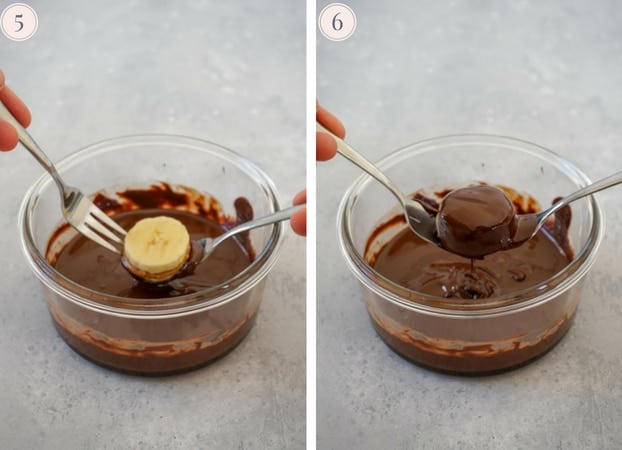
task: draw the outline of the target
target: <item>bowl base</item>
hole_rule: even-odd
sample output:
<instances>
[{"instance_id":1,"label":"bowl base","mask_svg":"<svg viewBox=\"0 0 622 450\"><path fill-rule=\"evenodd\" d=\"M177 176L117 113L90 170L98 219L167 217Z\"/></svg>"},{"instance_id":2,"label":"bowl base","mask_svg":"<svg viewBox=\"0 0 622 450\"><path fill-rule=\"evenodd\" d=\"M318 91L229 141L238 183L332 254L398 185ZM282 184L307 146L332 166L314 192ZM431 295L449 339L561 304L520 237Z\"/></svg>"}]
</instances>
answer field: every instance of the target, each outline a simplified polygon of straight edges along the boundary
<instances>
[{"instance_id":1,"label":"bowl base","mask_svg":"<svg viewBox=\"0 0 622 450\"><path fill-rule=\"evenodd\" d=\"M481 355L465 354L458 351L440 353L425 349L417 345L410 339L408 341L389 332L371 315L371 321L377 333L388 347L407 360L428 369L447 374L474 376L491 375L512 370L527 365L545 354L560 342L571 326L575 316L575 312L563 321L555 330L541 339L538 344L514 348L506 351Z\"/></svg>"},{"instance_id":2,"label":"bowl base","mask_svg":"<svg viewBox=\"0 0 622 450\"><path fill-rule=\"evenodd\" d=\"M256 313L226 338L216 344L171 356L144 356L119 354L88 343L68 331L52 317L52 321L57 331L70 348L86 359L102 367L128 374L146 376L159 376L180 374L203 367L226 355L231 351L247 336L254 324L257 315Z\"/></svg>"}]
</instances>

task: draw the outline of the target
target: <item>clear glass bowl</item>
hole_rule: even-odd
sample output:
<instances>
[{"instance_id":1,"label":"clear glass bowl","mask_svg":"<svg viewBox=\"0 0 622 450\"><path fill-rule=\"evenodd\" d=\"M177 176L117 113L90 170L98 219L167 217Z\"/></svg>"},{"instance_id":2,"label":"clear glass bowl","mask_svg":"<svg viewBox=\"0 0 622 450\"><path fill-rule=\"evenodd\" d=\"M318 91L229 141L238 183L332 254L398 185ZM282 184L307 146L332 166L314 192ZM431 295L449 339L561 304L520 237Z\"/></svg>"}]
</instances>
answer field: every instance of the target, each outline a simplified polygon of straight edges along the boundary
<instances>
[{"instance_id":1,"label":"clear glass bowl","mask_svg":"<svg viewBox=\"0 0 622 450\"><path fill-rule=\"evenodd\" d=\"M62 221L59 194L51 178L46 173L34 183L25 196L19 215L21 247L33 272L43 284L45 298L55 326L68 344L82 355L102 365L120 370L145 374L162 374L183 371L202 365L234 348L251 329L263 297L265 279L277 259L283 234L282 223L252 230L250 237L257 256L252 264L228 282L187 295L152 300L117 297L88 289L66 278L48 263L45 256L49 238ZM84 193L94 193L102 190L117 191L129 187L146 187L159 181L188 186L217 199L221 204L226 215L235 217L234 200L241 195L249 200L257 217L279 210L276 189L267 175L250 160L216 144L186 137L162 135L121 137L97 143L68 156L57 164L58 171L68 184L79 187Z\"/></svg>"},{"instance_id":2,"label":"clear glass bowl","mask_svg":"<svg viewBox=\"0 0 622 450\"><path fill-rule=\"evenodd\" d=\"M502 296L478 300L455 300L431 296L405 288L385 278L366 262L364 251L368 239L379 224L395 214L397 210L378 205L395 205L396 201L384 187L367 175L361 175L346 192L339 209L337 227L342 252L350 268L361 284L363 297L372 322L378 333L392 349L416 363L439 370L462 373L484 373L498 371L521 365L544 353L561 339L570 326L582 295L582 279L593 263L604 229L603 219L596 200L590 197L573 202L570 241L575 253L574 259L561 271L541 284ZM565 195L589 183L588 177L571 163L547 149L525 141L504 137L484 135L458 135L431 139L405 147L383 158L378 165L405 193L414 192L421 188L444 187L479 181L507 186L530 195L542 205L548 205L555 197ZM371 245L379 248L403 228L403 224L389 232L380 234Z\"/></svg>"}]
</instances>

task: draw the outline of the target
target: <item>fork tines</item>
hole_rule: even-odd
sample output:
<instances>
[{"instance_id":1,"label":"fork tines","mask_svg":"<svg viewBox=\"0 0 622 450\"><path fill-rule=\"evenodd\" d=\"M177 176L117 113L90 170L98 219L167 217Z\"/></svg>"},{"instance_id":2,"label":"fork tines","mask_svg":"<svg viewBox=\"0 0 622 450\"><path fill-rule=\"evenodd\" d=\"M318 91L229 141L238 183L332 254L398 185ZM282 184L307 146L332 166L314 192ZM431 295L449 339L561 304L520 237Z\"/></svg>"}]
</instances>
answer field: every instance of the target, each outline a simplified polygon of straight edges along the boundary
<instances>
[{"instance_id":1,"label":"fork tines","mask_svg":"<svg viewBox=\"0 0 622 450\"><path fill-rule=\"evenodd\" d=\"M80 224L73 223L80 233L102 246L115 253L121 254L123 247L123 241L126 234L126 231L88 199L84 197L76 210L82 210L78 216L83 218Z\"/></svg>"}]
</instances>

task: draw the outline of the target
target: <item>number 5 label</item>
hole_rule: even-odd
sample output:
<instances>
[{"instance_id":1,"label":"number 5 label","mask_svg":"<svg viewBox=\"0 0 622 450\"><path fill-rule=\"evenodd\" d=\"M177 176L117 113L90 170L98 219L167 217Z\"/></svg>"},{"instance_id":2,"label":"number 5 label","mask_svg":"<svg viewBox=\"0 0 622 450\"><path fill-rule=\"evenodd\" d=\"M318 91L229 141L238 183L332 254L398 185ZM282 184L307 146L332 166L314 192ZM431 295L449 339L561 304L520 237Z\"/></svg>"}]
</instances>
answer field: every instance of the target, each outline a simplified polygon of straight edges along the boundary
<instances>
[{"instance_id":1,"label":"number 5 label","mask_svg":"<svg viewBox=\"0 0 622 450\"><path fill-rule=\"evenodd\" d=\"M326 6L320 13L318 21L319 28L322 34L328 39L334 41L342 41L349 38L354 32L356 27L356 17L352 9L345 4L337 3L333 3Z\"/></svg>"},{"instance_id":2,"label":"number 5 label","mask_svg":"<svg viewBox=\"0 0 622 450\"><path fill-rule=\"evenodd\" d=\"M15 41L23 41L28 39L33 36L37 29L38 25L38 18L36 12L28 5L21 3L13 3L5 8L0 17L0 26L4 35L8 38Z\"/></svg>"}]
</instances>

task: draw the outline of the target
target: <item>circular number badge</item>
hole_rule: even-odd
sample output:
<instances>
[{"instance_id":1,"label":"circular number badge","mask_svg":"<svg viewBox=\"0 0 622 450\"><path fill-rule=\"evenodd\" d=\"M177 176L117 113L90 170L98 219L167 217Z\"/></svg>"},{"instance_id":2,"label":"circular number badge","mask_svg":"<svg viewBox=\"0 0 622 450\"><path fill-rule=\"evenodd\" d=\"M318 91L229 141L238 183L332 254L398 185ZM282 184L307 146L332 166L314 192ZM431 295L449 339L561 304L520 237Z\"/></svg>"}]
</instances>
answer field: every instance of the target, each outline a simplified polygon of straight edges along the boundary
<instances>
[{"instance_id":1,"label":"circular number badge","mask_svg":"<svg viewBox=\"0 0 622 450\"><path fill-rule=\"evenodd\" d=\"M28 5L21 3L13 3L4 9L0 17L0 27L4 35L8 38L14 41L23 41L28 39L34 35L38 26L38 18L36 12Z\"/></svg>"},{"instance_id":2,"label":"circular number badge","mask_svg":"<svg viewBox=\"0 0 622 450\"><path fill-rule=\"evenodd\" d=\"M349 38L354 32L356 27L356 16L352 9L345 4L337 3L333 3L326 6L320 13L318 23L321 33L328 39L334 41L342 41Z\"/></svg>"}]
</instances>

